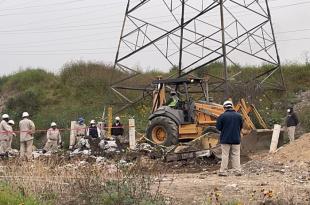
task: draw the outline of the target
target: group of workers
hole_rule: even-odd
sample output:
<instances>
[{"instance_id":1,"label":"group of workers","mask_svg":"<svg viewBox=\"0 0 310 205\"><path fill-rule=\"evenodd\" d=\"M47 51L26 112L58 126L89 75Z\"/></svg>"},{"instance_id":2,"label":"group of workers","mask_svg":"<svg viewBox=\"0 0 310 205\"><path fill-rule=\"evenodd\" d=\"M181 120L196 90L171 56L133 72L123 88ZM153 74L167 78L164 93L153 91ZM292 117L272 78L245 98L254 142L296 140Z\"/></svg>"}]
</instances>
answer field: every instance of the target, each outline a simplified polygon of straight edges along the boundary
<instances>
[{"instance_id":1,"label":"group of workers","mask_svg":"<svg viewBox=\"0 0 310 205\"><path fill-rule=\"evenodd\" d=\"M232 163L232 167L236 172L237 176L241 175L240 156L241 131L242 129L243 119L241 115L233 109L233 105L232 101L225 101L223 105L225 112L218 117L216 127L221 132L220 141L222 152L222 158L219 176L227 176L228 166L230 160ZM80 117L74 125L71 131L69 150L78 149L90 149L92 143L99 147L99 143L106 138L105 134L106 126L104 125L103 130L99 128L95 120L91 120L89 127L86 126L84 118ZM35 125L32 121L28 112L22 112L22 119L19 123L20 145L20 159L32 160L33 142L35 130ZM16 134L13 130L14 122L9 116L8 114L3 114L0 124L0 156L8 156L9 151L11 150L12 141ZM43 153L50 151L53 152L62 147L62 140L61 133L55 122L52 122L46 134L47 141L43 149ZM298 117L291 106L287 111L286 126L287 131L290 142L294 141L294 136L296 127L299 123ZM116 117L111 129L111 135L120 150L123 150L122 143L124 129L119 117ZM170 102L172 107L178 101L175 99Z\"/></svg>"},{"instance_id":2,"label":"group of workers","mask_svg":"<svg viewBox=\"0 0 310 205\"><path fill-rule=\"evenodd\" d=\"M27 112L23 112L22 115L22 119L19 123L20 143L20 156L23 160L25 158L29 161L32 157L33 142L35 130L35 126L33 122L29 118L29 113ZM0 155L3 156L8 156L9 152L12 148L11 148L13 137L16 136L15 132L13 131L14 121L10 118L8 114L3 114L2 116L2 120L0 124Z\"/></svg>"},{"instance_id":3,"label":"group of workers","mask_svg":"<svg viewBox=\"0 0 310 205\"><path fill-rule=\"evenodd\" d=\"M89 144L89 140L97 140L97 142L106 139L105 132L106 126L101 129L98 126L95 120L91 120L89 126L86 126L85 121L81 116L77 121L72 130L71 129L72 136L70 136L70 144L69 149L71 150L85 147L90 148ZM22 112L22 119L19 123L20 149L20 158L28 161L32 161L33 143L34 136L35 130L35 126L34 122L30 118L29 112ZM0 156L4 156L8 157L9 153L12 149L12 141L17 132L12 128L15 124L8 114L2 114L2 120L0 124ZM43 149L43 153L50 152L56 152L60 148L62 148L63 143L61 135L61 131L57 128L57 124L53 121L46 133L46 143ZM121 149L121 140L124 133L124 129L122 124L120 121L120 117L116 117L111 129L111 133L112 137L116 142L117 146Z\"/></svg>"},{"instance_id":4,"label":"group of workers","mask_svg":"<svg viewBox=\"0 0 310 205\"><path fill-rule=\"evenodd\" d=\"M101 126L101 129L98 125L95 120L90 120L90 124L87 128L84 118L80 117L74 125L71 131L70 141L69 148L70 150L77 149L90 149L92 145L97 146L100 142L101 141L107 139L106 133L107 129L106 125ZM124 129L119 116L115 117L115 121L112 125L111 130L111 136L113 140L115 140L117 145L119 149L122 149L122 144L121 142L123 137L124 131Z\"/></svg>"}]
</instances>

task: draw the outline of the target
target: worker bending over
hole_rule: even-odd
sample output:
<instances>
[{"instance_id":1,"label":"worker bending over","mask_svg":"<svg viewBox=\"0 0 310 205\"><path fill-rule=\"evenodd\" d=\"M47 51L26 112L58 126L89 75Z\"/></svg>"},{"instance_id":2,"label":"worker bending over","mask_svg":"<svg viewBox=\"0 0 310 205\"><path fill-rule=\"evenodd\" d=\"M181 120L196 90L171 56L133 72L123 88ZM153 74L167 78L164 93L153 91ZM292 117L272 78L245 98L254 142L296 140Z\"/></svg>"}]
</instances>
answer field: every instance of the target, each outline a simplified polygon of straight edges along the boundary
<instances>
[{"instance_id":1,"label":"worker bending over","mask_svg":"<svg viewBox=\"0 0 310 205\"><path fill-rule=\"evenodd\" d=\"M50 151L53 152L57 152L58 148L60 147L62 142L61 137L61 135L59 129L57 129L57 125L54 121L53 123L52 121L51 126L47 131L46 138L47 136L47 141L43 149L43 153Z\"/></svg>"},{"instance_id":2,"label":"worker bending over","mask_svg":"<svg viewBox=\"0 0 310 205\"><path fill-rule=\"evenodd\" d=\"M83 117L80 117L77 122L74 126L72 131L73 135L74 136L70 137L70 144L69 149L71 149L71 150L77 146L80 140L84 138L86 135L86 128L85 121Z\"/></svg>"}]
</instances>

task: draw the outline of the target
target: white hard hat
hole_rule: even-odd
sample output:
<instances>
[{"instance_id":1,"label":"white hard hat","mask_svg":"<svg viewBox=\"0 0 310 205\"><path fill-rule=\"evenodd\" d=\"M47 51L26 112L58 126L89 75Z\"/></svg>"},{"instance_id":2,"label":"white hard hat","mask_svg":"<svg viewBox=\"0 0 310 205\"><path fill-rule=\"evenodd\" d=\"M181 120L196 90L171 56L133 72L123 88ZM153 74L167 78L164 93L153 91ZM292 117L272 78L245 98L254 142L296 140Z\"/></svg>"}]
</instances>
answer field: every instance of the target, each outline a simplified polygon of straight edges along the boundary
<instances>
[{"instance_id":1,"label":"white hard hat","mask_svg":"<svg viewBox=\"0 0 310 205\"><path fill-rule=\"evenodd\" d=\"M14 120L9 120L8 123L14 125L15 124Z\"/></svg>"},{"instance_id":2,"label":"white hard hat","mask_svg":"<svg viewBox=\"0 0 310 205\"><path fill-rule=\"evenodd\" d=\"M27 112L23 112L22 115L23 119L25 117L29 117L29 113Z\"/></svg>"},{"instance_id":3,"label":"white hard hat","mask_svg":"<svg viewBox=\"0 0 310 205\"><path fill-rule=\"evenodd\" d=\"M2 119L8 119L9 117L9 115L7 114L3 114L2 117Z\"/></svg>"},{"instance_id":4,"label":"white hard hat","mask_svg":"<svg viewBox=\"0 0 310 205\"><path fill-rule=\"evenodd\" d=\"M95 120L91 120L90 123L91 124L95 124L96 123Z\"/></svg>"},{"instance_id":5,"label":"white hard hat","mask_svg":"<svg viewBox=\"0 0 310 205\"><path fill-rule=\"evenodd\" d=\"M114 119L119 121L120 119L120 117L116 116L118 117L114 117L116 118Z\"/></svg>"},{"instance_id":6,"label":"white hard hat","mask_svg":"<svg viewBox=\"0 0 310 205\"><path fill-rule=\"evenodd\" d=\"M58 125L54 122L52 122L51 125L51 127L57 126Z\"/></svg>"},{"instance_id":7,"label":"white hard hat","mask_svg":"<svg viewBox=\"0 0 310 205\"><path fill-rule=\"evenodd\" d=\"M233 106L233 105L232 101L228 101L230 100L226 101L223 103L223 107L226 108L232 108Z\"/></svg>"}]
</instances>

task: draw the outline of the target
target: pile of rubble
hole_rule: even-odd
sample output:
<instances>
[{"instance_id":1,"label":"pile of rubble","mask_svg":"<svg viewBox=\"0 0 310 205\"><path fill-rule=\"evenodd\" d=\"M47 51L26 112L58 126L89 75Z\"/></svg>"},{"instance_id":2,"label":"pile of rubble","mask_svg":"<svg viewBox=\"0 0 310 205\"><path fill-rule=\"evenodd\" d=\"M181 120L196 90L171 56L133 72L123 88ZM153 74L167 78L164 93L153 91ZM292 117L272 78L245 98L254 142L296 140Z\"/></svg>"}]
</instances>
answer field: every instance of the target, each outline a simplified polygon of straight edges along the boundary
<instances>
[{"instance_id":1,"label":"pile of rubble","mask_svg":"<svg viewBox=\"0 0 310 205\"><path fill-rule=\"evenodd\" d=\"M282 176L281 181L293 184L295 183L300 184L306 184L310 182L310 133L303 135L292 143L282 146L284 147L279 148L277 152L273 154L263 154L255 156L252 160L248 162L243 165L243 169L246 175L258 175L263 176L265 175L270 176L276 173Z\"/></svg>"},{"instance_id":2,"label":"pile of rubble","mask_svg":"<svg viewBox=\"0 0 310 205\"><path fill-rule=\"evenodd\" d=\"M277 152L273 155L272 154L268 159L274 162L280 162L282 163L295 161L296 162L306 162L310 163L310 133L308 133L303 135L292 143L282 146L284 147L279 148Z\"/></svg>"}]
</instances>

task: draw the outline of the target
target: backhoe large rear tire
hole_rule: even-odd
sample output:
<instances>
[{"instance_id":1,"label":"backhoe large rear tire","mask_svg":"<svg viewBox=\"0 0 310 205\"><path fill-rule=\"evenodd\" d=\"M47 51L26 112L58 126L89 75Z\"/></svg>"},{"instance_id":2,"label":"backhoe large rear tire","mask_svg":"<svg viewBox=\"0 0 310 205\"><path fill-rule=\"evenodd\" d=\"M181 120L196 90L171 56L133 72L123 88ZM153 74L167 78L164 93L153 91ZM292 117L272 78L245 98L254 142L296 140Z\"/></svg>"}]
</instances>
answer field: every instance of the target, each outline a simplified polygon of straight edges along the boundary
<instances>
[{"instance_id":1,"label":"backhoe large rear tire","mask_svg":"<svg viewBox=\"0 0 310 205\"><path fill-rule=\"evenodd\" d=\"M167 117L162 116L158 116L151 120L150 124L147 129L146 134L148 139L149 139L151 144L154 144L166 146L176 145L178 142L178 127L176 123L171 119Z\"/></svg>"}]
</instances>

